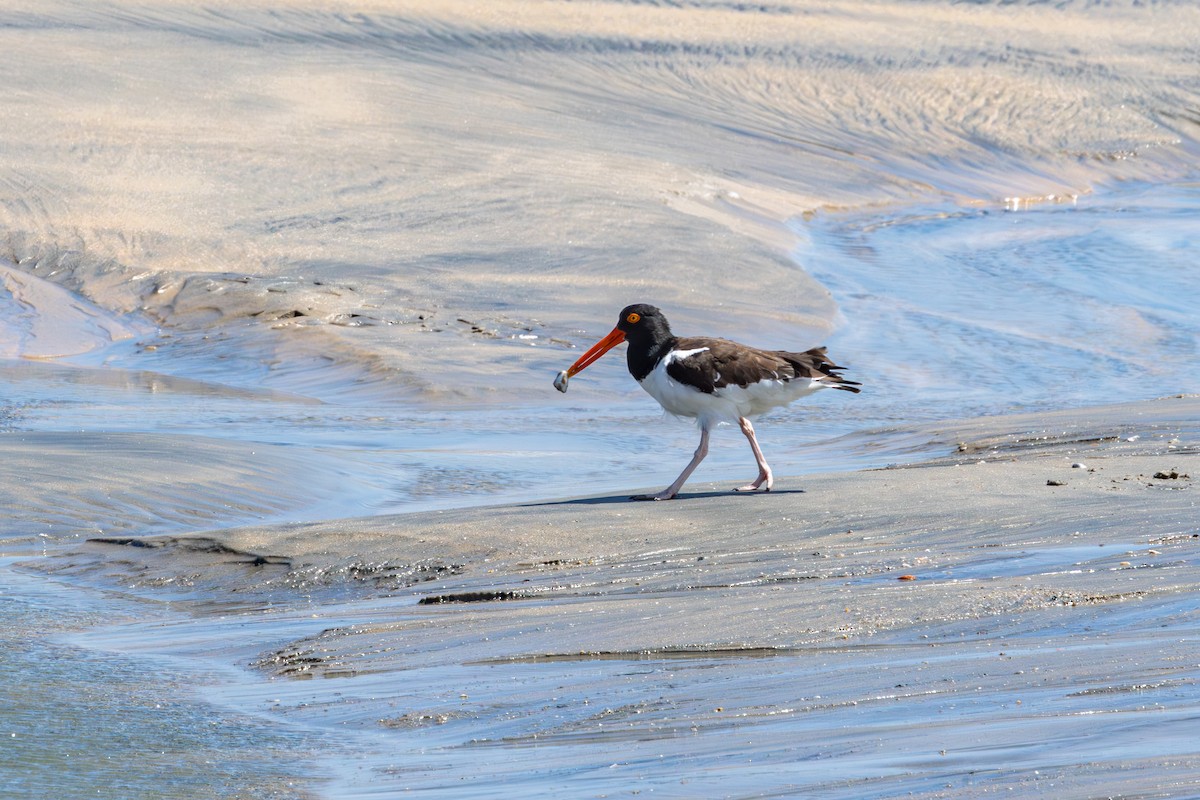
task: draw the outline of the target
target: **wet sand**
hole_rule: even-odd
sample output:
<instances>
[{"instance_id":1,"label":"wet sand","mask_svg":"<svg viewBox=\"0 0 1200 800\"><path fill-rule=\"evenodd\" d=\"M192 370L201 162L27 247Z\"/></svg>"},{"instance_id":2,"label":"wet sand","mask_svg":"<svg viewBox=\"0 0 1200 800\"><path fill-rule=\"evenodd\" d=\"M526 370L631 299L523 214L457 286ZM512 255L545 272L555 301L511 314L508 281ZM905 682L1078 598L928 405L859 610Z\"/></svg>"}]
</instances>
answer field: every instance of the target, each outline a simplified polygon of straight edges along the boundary
<instances>
[{"instance_id":1,"label":"wet sand","mask_svg":"<svg viewBox=\"0 0 1200 800\"><path fill-rule=\"evenodd\" d=\"M909 466L781 480L771 494L740 495L698 482L673 503L630 503L623 494L519 505L141 538L105 537L32 566L57 576L169 602L190 617L154 626L120 625L81 634L88 647L245 663L264 680L210 690L219 702L323 730L356 755L333 758L333 795L365 798L418 789L432 796L603 796L638 790L674 797L778 795L981 797L996 791L1075 797L1118 794L1171 798L1200 792L1200 758L1193 735L1200 712L1199 524L1195 486L1200 474L1200 397L1183 397L1062 413L1010 416L916 427L911 435L944 444L946 456Z\"/></svg>"}]
</instances>

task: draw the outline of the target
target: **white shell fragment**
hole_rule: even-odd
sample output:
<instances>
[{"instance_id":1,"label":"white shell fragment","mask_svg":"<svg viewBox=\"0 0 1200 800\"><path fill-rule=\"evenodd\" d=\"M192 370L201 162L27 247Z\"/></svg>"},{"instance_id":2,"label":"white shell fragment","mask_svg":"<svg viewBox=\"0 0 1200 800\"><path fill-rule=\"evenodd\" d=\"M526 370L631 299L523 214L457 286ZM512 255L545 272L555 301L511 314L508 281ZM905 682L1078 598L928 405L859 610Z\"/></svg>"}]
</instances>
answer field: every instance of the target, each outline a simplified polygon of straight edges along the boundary
<instances>
[{"instance_id":1,"label":"white shell fragment","mask_svg":"<svg viewBox=\"0 0 1200 800\"><path fill-rule=\"evenodd\" d=\"M563 393L567 393L569 377L566 371L560 371L556 376L553 383L554 387L559 391Z\"/></svg>"}]
</instances>

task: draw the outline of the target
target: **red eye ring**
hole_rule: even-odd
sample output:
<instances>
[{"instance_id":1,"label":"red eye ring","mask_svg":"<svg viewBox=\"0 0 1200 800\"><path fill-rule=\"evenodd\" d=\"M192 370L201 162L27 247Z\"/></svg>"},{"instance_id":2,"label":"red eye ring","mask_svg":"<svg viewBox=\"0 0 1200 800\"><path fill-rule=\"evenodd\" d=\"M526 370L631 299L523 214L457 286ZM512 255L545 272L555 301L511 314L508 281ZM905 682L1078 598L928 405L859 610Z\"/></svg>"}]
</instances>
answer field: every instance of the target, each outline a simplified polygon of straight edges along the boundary
<instances>
[{"instance_id":1,"label":"red eye ring","mask_svg":"<svg viewBox=\"0 0 1200 800\"><path fill-rule=\"evenodd\" d=\"M626 320L629 324L635 324L639 322L641 318L641 315L635 312L627 315Z\"/></svg>"}]
</instances>

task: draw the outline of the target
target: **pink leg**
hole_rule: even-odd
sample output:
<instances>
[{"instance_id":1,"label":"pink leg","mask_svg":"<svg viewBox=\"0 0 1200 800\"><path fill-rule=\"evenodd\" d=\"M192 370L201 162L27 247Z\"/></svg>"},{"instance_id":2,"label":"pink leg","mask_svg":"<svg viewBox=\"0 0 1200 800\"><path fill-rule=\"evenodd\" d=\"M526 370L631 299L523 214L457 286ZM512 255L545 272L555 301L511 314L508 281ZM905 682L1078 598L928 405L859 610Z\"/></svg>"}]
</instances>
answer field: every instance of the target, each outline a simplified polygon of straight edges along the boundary
<instances>
[{"instance_id":1,"label":"pink leg","mask_svg":"<svg viewBox=\"0 0 1200 800\"><path fill-rule=\"evenodd\" d=\"M708 450L709 430L702 427L700 443L691 461L677 478L668 488L657 494L651 495L635 495L629 499L633 500L667 500L675 498L682 486L702 460L706 457Z\"/></svg>"},{"instance_id":2,"label":"pink leg","mask_svg":"<svg viewBox=\"0 0 1200 800\"><path fill-rule=\"evenodd\" d=\"M765 484L765 491L770 491L773 485L773 474L765 459L756 439L754 428L749 420L743 417L739 419L740 428L749 441L755 457L759 470L758 478L752 483L737 489L737 491L756 491Z\"/></svg>"}]
</instances>

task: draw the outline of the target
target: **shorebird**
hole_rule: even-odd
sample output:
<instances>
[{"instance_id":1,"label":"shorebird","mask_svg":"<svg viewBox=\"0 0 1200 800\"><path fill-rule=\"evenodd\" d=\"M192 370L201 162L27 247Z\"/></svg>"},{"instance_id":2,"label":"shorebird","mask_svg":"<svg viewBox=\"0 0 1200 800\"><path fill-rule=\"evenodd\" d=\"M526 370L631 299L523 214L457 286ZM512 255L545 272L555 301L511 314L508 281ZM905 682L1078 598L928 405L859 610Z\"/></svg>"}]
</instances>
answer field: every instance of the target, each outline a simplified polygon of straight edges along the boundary
<instances>
[{"instance_id":1,"label":"shorebird","mask_svg":"<svg viewBox=\"0 0 1200 800\"><path fill-rule=\"evenodd\" d=\"M632 500L672 500L708 452L710 431L720 422L737 423L749 442L760 470L755 480L736 491L771 491L774 476L761 451L750 419L827 387L858 393L860 384L842 377L822 346L802 352L762 350L725 339L675 336L662 312L652 305L634 304L622 310L616 327L555 378L554 386L565 393L569 380L621 342L628 342L627 361L630 374L669 414L696 419L701 432L700 443L688 465L671 485L657 494L632 496Z\"/></svg>"}]
</instances>

